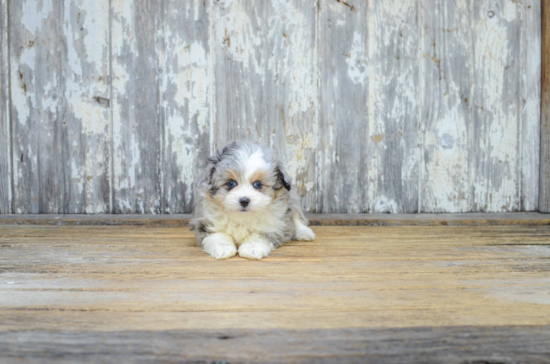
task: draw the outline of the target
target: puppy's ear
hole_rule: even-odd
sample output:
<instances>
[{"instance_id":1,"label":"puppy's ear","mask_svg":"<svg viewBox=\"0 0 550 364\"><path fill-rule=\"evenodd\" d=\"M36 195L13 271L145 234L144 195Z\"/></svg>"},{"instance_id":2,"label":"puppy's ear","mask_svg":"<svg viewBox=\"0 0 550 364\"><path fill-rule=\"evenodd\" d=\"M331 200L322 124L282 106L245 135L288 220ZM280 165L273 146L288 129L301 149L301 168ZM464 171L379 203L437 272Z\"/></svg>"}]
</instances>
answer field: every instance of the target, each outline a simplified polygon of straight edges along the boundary
<instances>
[{"instance_id":1,"label":"puppy's ear","mask_svg":"<svg viewBox=\"0 0 550 364\"><path fill-rule=\"evenodd\" d=\"M204 170L201 179L202 183L208 187L208 189L212 189L213 179L214 174L216 170L216 167L218 163L221 159L221 152L216 152L218 153L214 156L209 158L208 161L207 165Z\"/></svg>"},{"instance_id":2,"label":"puppy's ear","mask_svg":"<svg viewBox=\"0 0 550 364\"><path fill-rule=\"evenodd\" d=\"M291 189L291 181L290 177L280 162L279 162L275 168L275 172L277 175L277 183L275 187L277 189L279 189L284 186L289 192Z\"/></svg>"}]
</instances>

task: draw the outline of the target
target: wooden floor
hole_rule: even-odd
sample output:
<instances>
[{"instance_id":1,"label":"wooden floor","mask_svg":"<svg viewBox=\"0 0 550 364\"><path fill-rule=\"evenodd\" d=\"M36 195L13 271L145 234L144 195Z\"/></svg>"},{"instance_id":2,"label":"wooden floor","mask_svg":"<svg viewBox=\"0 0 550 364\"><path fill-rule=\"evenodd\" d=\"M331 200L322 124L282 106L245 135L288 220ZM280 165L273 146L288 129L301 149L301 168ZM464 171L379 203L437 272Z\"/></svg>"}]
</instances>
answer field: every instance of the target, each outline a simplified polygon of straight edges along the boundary
<instances>
[{"instance_id":1,"label":"wooden floor","mask_svg":"<svg viewBox=\"0 0 550 364\"><path fill-rule=\"evenodd\" d=\"M277 250L264 261L249 261L237 257L224 261L213 260L198 249L188 227L144 226L33 226L0 225L0 362L102 363L215 362L219 363L258 362L376 362L517 363L550 362L550 226L315 226L315 242L293 242Z\"/></svg>"}]
</instances>

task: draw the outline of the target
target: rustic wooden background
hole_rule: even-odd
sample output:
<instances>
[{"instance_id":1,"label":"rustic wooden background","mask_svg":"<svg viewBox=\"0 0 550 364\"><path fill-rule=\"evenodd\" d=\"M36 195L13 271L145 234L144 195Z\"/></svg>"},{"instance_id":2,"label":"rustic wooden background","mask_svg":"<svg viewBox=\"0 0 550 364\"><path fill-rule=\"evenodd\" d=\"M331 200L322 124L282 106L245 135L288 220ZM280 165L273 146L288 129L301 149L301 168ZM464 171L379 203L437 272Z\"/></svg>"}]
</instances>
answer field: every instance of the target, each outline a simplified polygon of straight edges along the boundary
<instances>
[{"instance_id":1,"label":"rustic wooden background","mask_svg":"<svg viewBox=\"0 0 550 364\"><path fill-rule=\"evenodd\" d=\"M0 213L182 213L192 211L192 181L205 158L231 138L258 138L280 149L308 212L393 212L533 211L538 209L540 132L541 3L535 0L171 0L0 0Z\"/></svg>"}]
</instances>

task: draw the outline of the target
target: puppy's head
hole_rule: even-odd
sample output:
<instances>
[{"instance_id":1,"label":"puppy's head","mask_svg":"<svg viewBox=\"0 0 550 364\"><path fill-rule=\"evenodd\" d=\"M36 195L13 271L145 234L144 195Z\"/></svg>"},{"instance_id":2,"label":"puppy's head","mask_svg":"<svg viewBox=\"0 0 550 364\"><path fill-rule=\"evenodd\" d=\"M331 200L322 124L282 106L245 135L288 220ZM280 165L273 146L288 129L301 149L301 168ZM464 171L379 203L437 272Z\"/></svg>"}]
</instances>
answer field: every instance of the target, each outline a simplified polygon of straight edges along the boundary
<instances>
[{"instance_id":1,"label":"puppy's head","mask_svg":"<svg viewBox=\"0 0 550 364\"><path fill-rule=\"evenodd\" d=\"M206 196L227 213L245 216L263 210L279 197L283 189L290 190L290 179L273 151L269 149L250 142L233 142L224 148L222 152L211 158L205 172Z\"/></svg>"}]
</instances>

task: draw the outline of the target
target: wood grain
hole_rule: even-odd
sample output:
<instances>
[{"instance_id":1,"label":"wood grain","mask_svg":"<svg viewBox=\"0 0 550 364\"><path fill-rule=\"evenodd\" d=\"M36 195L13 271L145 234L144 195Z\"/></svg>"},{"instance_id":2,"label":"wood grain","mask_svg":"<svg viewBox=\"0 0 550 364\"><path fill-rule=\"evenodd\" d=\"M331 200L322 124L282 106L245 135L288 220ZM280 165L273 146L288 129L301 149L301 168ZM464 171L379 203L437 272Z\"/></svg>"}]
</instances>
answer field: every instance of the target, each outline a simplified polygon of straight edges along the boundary
<instances>
[{"instance_id":1,"label":"wood grain","mask_svg":"<svg viewBox=\"0 0 550 364\"><path fill-rule=\"evenodd\" d=\"M161 75L159 110L162 128L161 145L162 161L161 165L162 185L162 203L160 211L164 213L184 213L192 211L193 202L193 184L210 154L211 103L213 78L212 72L211 33L210 14L212 10L210 1L164 0L162 4L158 55Z\"/></svg>"},{"instance_id":2,"label":"wood grain","mask_svg":"<svg viewBox=\"0 0 550 364\"><path fill-rule=\"evenodd\" d=\"M113 213L162 213L161 204L161 123L159 113L160 90L159 85L159 37L164 28L160 20L161 2L142 0L129 1L113 0L111 4L112 94L112 149L113 169L112 173Z\"/></svg>"},{"instance_id":3,"label":"wood grain","mask_svg":"<svg viewBox=\"0 0 550 364\"><path fill-rule=\"evenodd\" d=\"M318 44L318 30L316 24L318 20L317 1L286 0L288 1L272 1L266 9L265 20L265 36L267 60L265 80L266 97L267 141L278 150L281 158L285 163L287 171L292 177L293 187L302 198L302 205L305 211L315 211L318 193L315 187L317 172L316 162L318 123Z\"/></svg>"},{"instance_id":4,"label":"wood grain","mask_svg":"<svg viewBox=\"0 0 550 364\"><path fill-rule=\"evenodd\" d=\"M313 227L318 237L312 242L293 242L280 248L264 261L249 261L237 257L226 261L213 260L197 248L192 233L185 227L5 226L0 226L0 345L4 360L36 358L46 363L61 358L68 361L110 359L133 362L139 354L143 361L229 359L233 362L296 360L306 361L312 358L367 358L375 352L381 358L418 362L489 359L507 361L544 361L548 354L550 292L548 286L550 226L428 226L378 227ZM241 341L248 343L247 350L242 350ZM263 350L260 359L255 350Z\"/></svg>"},{"instance_id":5,"label":"wood grain","mask_svg":"<svg viewBox=\"0 0 550 364\"><path fill-rule=\"evenodd\" d=\"M521 128L520 132L521 160L519 168L521 173L521 211L537 211L539 203L539 173L541 140L540 142L541 124L541 51L542 47L541 36L541 0L531 0L520 3L522 18L520 46L521 55L520 74L521 79L520 120Z\"/></svg>"},{"instance_id":6,"label":"wood grain","mask_svg":"<svg viewBox=\"0 0 550 364\"><path fill-rule=\"evenodd\" d=\"M320 2L319 17L319 71L320 77L319 114L319 145L317 153L317 164L318 174L317 179L318 203L317 212L339 212L356 213L368 211L367 188L371 174L367 167L368 125L369 121L368 104L368 85L371 81L369 77L368 62L369 58L368 51L369 42L366 18L368 9L367 3L357 1L348 3L339 1L325 0Z\"/></svg>"},{"instance_id":7,"label":"wood grain","mask_svg":"<svg viewBox=\"0 0 550 364\"><path fill-rule=\"evenodd\" d=\"M12 190L11 181L11 134L9 102L9 60L8 27L8 0L1 0L0 3L0 214L12 213L11 199Z\"/></svg>"},{"instance_id":8,"label":"wood grain","mask_svg":"<svg viewBox=\"0 0 550 364\"><path fill-rule=\"evenodd\" d=\"M222 149L228 141L239 139L251 139L260 141L277 149L293 179L294 188L303 198L303 205L306 210L314 210L316 202L315 175L315 153L317 149L317 125L316 116L317 110L316 17L317 11L315 2L292 1L266 2L244 1L216 1L213 6L214 28L213 43L215 59L215 106L216 114L212 131L213 149Z\"/></svg>"},{"instance_id":9,"label":"wood grain","mask_svg":"<svg viewBox=\"0 0 550 364\"><path fill-rule=\"evenodd\" d=\"M471 115L472 111L472 86L473 58L472 29L470 25L471 8L470 3L465 1L453 2L436 0L422 2L421 11L422 27L421 72L424 76L420 81L423 92L423 103L420 126L423 140L423 151L421 171L421 202L420 211L441 212L450 211L467 212L472 210L471 202L472 176L468 161L476 156L471 150L471 137L474 126Z\"/></svg>"},{"instance_id":10,"label":"wood grain","mask_svg":"<svg viewBox=\"0 0 550 364\"><path fill-rule=\"evenodd\" d=\"M272 131L269 127L266 112L267 94L263 86L265 82L274 82L266 77L267 60L268 56L265 51L266 44L263 40L266 36L267 29L265 23L267 2L256 2L252 0L235 1L223 0L213 2L213 37L215 96L215 113L213 135L213 149L220 150L225 146L228 141L244 138L269 142Z\"/></svg>"},{"instance_id":11,"label":"wood grain","mask_svg":"<svg viewBox=\"0 0 550 364\"><path fill-rule=\"evenodd\" d=\"M306 211L328 213L475 212L550 211L547 116L540 123L541 83L541 3L534 0L521 1L495 0L446 2L441 0L401 1L345 1L251 0L73 1L49 0L37 3L1 0L1 36L0 153L0 213L190 213L193 205L192 185L207 156L232 139L258 139L280 150Z\"/></svg>"},{"instance_id":12,"label":"wood grain","mask_svg":"<svg viewBox=\"0 0 550 364\"><path fill-rule=\"evenodd\" d=\"M12 127L13 196L13 208L15 213L64 213L64 183L65 177L64 162L70 155L65 148L64 138L68 126L63 122L64 106L63 98L62 51L62 34L63 14L61 1L51 0L42 2L40 6L33 2L10 2L9 13L10 54L10 83Z\"/></svg>"},{"instance_id":13,"label":"wood grain","mask_svg":"<svg viewBox=\"0 0 550 364\"><path fill-rule=\"evenodd\" d=\"M61 36L63 40L61 50L62 56L63 100L64 111L60 118L63 123L63 154L57 163L63 164L63 195L64 203L59 212L70 213L107 213L111 211L110 202L110 137L109 132L110 110L109 25L109 0L92 1L80 0L63 3L63 26Z\"/></svg>"},{"instance_id":14,"label":"wood grain","mask_svg":"<svg viewBox=\"0 0 550 364\"><path fill-rule=\"evenodd\" d=\"M83 0L66 4L60 1L47 1L41 4L15 2L10 8L10 47L12 114L16 121L13 125L14 203L14 211L20 213L104 213L109 211L109 86L108 1L87 2Z\"/></svg>"},{"instance_id":15,"label":"wood grain","mask_svg":"<svg viewBox=\"0 0 550 364\"><path fill-rule=\"evenodd\" d=\"M550 213L550 1L546 0L542 0L542 55L541 111L541 115L540 170L540 182L539 209L541 212Z\"/></svg>"},{"instance_id":16,"label":"wood grain","mask_svg":"<svg viewBox=\"0 0 550 364\"><path fill-rule=\"evenodd\" d=\"M266 330L176 330L159 332L146 330L84 333L63 331L51 332L40 331L29 333L0 331L0 347L5 363L16 363L38 357L40 363L93 363L99 360L133 363L157 363L160 359L169 362L291 363L320 363L339 362L354 363L377 362L391 363L510 362L548 363L550 332L550 326L505 326L483 327L467 327L371 329L286 330L282 329ZM59 343L54 350L51 345L52 340Z\"/></svg>"},{"instance_id":17,"label":"wood grain","mask_svg":"<svg viewBox=\"0 0 550 364\"><path fill-rule=\"evenodd\" d=\"M519 119L520 111L520 81L519 63L521 59L519 50L519 42L510 40L519 40L521 25L521 8L518 2L485 0L473 2L472 12L474 61L473 79L476 81L473 88L473 112L472 151L476 157L469 159L473 175L472 186L473 211L518 211L521 205L520 198L521 175L519 168L521 163L519 143L520 127Z\"/></svg>"},{"instance_id":18,"label":"wood grain","mask_svg":"<svg viewBox=\"0 0 550 364\"><path fill-rule=\"evenodd\" d=\"M398 0L392 1L381 0L368 2L368 63L369 67L368 96L369 129L367 142L369 147L368 169L369 181L367 190L369 198L369 211L376 213L403 213L419 211L419 166L421 149L421 142L419 130L419 104L427 101L419 97L419 79L425 76L419 74L419 48L420 32L418 1L409 0Z\"/></svg>"}]
</instances>

